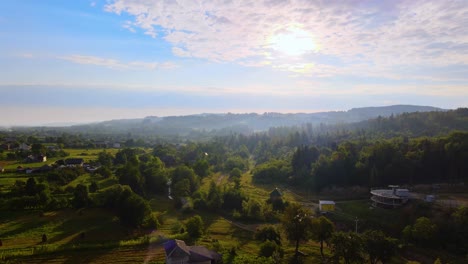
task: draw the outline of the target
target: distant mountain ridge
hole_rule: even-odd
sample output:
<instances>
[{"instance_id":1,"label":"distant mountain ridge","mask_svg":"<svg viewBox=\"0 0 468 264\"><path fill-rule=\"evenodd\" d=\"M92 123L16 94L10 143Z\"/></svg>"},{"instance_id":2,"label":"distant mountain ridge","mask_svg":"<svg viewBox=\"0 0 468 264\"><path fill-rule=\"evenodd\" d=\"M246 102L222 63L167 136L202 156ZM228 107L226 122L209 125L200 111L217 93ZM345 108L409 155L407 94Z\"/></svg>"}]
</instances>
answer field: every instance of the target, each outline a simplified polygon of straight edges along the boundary
<instances>
[{"instance_id":1,"label":"distant mountain ridge","mask_svg":"<svg viewBox=\"0 0 468 264\"><path fill-rule=\"evenodd\" d=\"M331 125L335 124L359 122L380 116L385 117L407 113L416 112L447 111L440 108L428 106L402 105L395 105L391 106L373 107L354 108L347 111L336 111L313 113L290 113L286 114L278 113L269 113L259 114L255 113L237 114L228 113L222 114L203 114L180 116L169 116L165 117L151 116L143 118L131 119L113 120L83 125L77 125L68 127L74 131L101 132L114 132L140 134L175 135L184 135L195 132L204 132L216 130L221 131L228 132L249 133L257 131L265 131L272 127L293 126L309 123L314 125L323 124Z\"/></svg>"}]
</instances>

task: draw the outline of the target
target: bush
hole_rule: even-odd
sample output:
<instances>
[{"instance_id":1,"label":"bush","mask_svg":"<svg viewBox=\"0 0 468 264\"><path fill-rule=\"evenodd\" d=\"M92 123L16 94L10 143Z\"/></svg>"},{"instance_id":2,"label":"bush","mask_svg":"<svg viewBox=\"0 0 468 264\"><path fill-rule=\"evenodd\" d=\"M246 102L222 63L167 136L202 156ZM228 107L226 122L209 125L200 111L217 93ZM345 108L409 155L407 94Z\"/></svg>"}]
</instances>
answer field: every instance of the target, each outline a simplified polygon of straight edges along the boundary
<instances>
[{"instance_id":1,"label":"bush","mask_svg":"<svg viewBox=\"0 0 468 264\"><path fill-rule=\"evenodd\" d=\"M199 215L195 215L187 220L186 225L186 229L190 237L196 239L202 236L204 232L204 224L202 219Z\"/></svg>"},{"instance_id":2,"label":"bush","mask_svg":"<svg viewBox=\"0 0 468 264\"><path fill-rule=\"evenodd\" d=\"M273 241L268 240L263 243L260 246L259 256L264 257L270 257L274 255L276 253L280 255L281 257L283 256L283 252L278 244L277 244Z\"/></svg>"}]
</instances>

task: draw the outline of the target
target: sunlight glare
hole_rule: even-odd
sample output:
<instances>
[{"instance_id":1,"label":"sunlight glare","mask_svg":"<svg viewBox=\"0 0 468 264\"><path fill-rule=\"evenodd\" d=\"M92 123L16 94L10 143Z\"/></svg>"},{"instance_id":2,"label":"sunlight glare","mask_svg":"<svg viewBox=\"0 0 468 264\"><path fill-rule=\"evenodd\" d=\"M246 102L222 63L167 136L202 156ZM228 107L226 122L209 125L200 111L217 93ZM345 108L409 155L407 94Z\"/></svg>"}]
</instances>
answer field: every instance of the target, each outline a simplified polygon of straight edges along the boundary
<instances>
[{"instance_id":1,"label":"sunlight glare","mask_svg":"<svg viewBox=\"0 0 468 264\"><path fill-rule=\"evenodd\" d=\"M282 33L272 36L269 40L269 44L272 49L282 53L289 56L299 56L312 51L317 51L318 47L315 42L311 33L299 28L289 28L286 32Z\"/></svg>"}]
</instances>

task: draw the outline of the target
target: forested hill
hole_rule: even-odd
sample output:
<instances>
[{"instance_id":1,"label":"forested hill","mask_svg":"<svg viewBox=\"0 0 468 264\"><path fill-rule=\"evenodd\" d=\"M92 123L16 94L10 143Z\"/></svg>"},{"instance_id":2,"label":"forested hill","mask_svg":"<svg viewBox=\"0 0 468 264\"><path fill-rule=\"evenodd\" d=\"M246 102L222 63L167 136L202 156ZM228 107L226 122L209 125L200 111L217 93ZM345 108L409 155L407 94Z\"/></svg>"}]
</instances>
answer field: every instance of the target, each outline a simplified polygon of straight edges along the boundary
<instances>
[{"instance_id":1,"label":"forested hill","mask_svg":"<svg viewBox=\"0 0 468 264\"><path fill-rule=\"evenodd\" d=\"M393 106L375 107L355 108L348 111L339 111L315 113L298 113L292 114L270 113L258 114L254 113L246 114L205 114L182 116L159 117L153 116L140 119L113 120L92 124L73 126L63 129L75 132L88 133L131 133L134 135L149 135L170 136L179 135L183 137L192 136L196 138L198 133L202 133L206 136L208 131L213 135L224 135L232 133L250 133L258 131L265 131L273 127L281 127L296 126L304 124L310 124L315 125L324 124L329 125L358 122L381 116L386 117L403 113L410 112L444 111L443 109L426 106L398 105Z\"/></svg>"}]
</instances>

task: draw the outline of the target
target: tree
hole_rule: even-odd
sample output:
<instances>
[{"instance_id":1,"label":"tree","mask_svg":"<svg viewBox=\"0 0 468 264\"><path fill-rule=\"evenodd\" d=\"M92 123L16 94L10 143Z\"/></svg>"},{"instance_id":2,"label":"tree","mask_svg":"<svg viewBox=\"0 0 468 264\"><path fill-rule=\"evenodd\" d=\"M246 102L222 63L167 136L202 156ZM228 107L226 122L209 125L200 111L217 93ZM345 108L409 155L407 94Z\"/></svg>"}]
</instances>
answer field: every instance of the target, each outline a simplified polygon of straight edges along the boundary
<instances>
[{"instance_id":1,"label":"tree","mask_svg":"<svg viewBox=\"0 0 468 264\"><path fill-rule=\"evenodd\" d=\"M128 162L125 166L117 170L116 174L119 178L119 183L123 185L129 185L133 191L134 192L138 194L143 195L144 193L144 178L142 177L138 167L134 165L130 162Z\"/></svg>"},{"instance_id":2,"label":"tree","mask_svg":"<svg viewBox=\"0 0 468 264\"><path fill-rule=\"evenodd\" d=\"M430 245L433 240L436 233L436 225L432 223L430 219L426 217L422 217L418 218L413 226L411 234L412 234L412 238L417 242L421 244L423 244Z\"/></svg>"},{"instance_id":3,"label":"tree","mask_svg":"<svg viewBox=\"0 0 468 264\"><path fill-rule=\"evenodd\" d=\"M295 256L298 256L299 249L299 245L300 241L305 241L309 240L312 223L312 212L298 204L294 203L288 206L285 211L283 217L282 221L282 225L285 231L287 238L291 241L295 243Z\"/></svg>"},{"instance_id":4,"label":"tree","mask_svg":"<svg viewBox=\"0 0 468 264\"><path fill-rule=\"evenodd\" d=\"M112 154L108 152L104 151L103 151L98 154L98 161L101 165L102 166L108 168L112 167L114 158Z\"/></svg>"},{"instance_id":5,"label":"tree","mask_svg":"<svg viewBox=\"0 0 468 264\"><path fill-rule=\"evenodd\" d=\"M183 179L174 184L173 191L174 196L179 197L185 197L190 196L190 181L187 179Z\"/></svg>"},{"instance_id":6,"label":"tree","mask_svg":"<svg viewBox=\"0 0 468 264\"><path fill-rule=\"evenodd\" d=\"M338 264L341 258L343 258L345 264L356 263L363 263L364 259L362 255L363 246L362 239L359 234L352 232L336 232L332 235L331 242L333 256Z\"/></svg>"},{"instance_id":7,"label":"tree","mask_svg":"<svg viewBox=\"0 0 468 264\"><path fill-rule=\"evenodd\" d=\"M256 220L264 220L264 209L262 205L258 200L252 198L247 201L243 201L242 204L242 210L244 215L248 218Z\"/></svg>"},{"instance_id":8,"label":"tree","mask_svg":"<svg viewBox=\"0 0 468 264\"><path fill-rule=\"evenodd\" d=\"M37 183L35 179L35 178L30 177L32 178L28 178L25 188L26 194L30 196L34 196L35 195L37 191L37 186L36 188Z\"/></svg>"},{"instance_id":9,"label":"tree","mask_svg":"<svg viewBox=\"0 0 468 264\"><path fill-rule=\"evenodd\" d=\"M94 193L98 190L98 186L96 182L97 181L92 181L91 184L90 183L88 190L89 188L89 192Z\"/></svg>"},{"instance_id":10,"label":"tree","mask_svg":"<svg viewBox=\"0 0 468 264\"><path fill-rule=\"evenodd\" d=\"M199 215L195 215L187 220L186 225L186 229L189 236L195 239L199 238L204 232L204 224L202 219Z\"/></svg>"},{"instance_id":11,"label":"tree","mask_svg":"<svg viewBox=\"0 0 468 264\"><path fill-rule=\"evenodd\" d=\"M142 166L142 175L145 180L147 190L151 193L165 193L166 191L168 179L164 164L160 159L156 157L152 157L149 161Z\"/></svg>"},{"instance_id":12,"label":"tree","mask_svg":"<svg viewBox=\"0 0 468 264\"><path fill-rule=\"evenodd\" d=\"M108 178L112 176L112 172L108 167L104 166L100 167L100 168L96 170L96 173L100 174L103 178Z\"/></svg>"},{"instance_id":13,"label":"tree","mask_svg":"<svg viewBox=\"0 0 468 264\"><path fill-rule=\"evenodd\" d=\"M242 172L239 168L235 168L231 170L230 175L231 178L240 178L242 174Z\"/></svg>"},{"instance_id":14,"label":"tree","mask_svg":"<svg viewBox=\"0 0 468 264\"><path fill-rule=\"evenodd\" d=\"M214 181L211 181L209 191L207 197L207 204L209 208L213 210L217 210L220 209L223 203L223 200L221 192Z\"/></svg>"},{"instance_id":15,"label":"tree","mask_svg":"<svg viewBox=\"0 0 468 264\"><path fill-rule=\"evenodd\" d=\"M327 218L323 216L318 217L320 218L314 218L312 221L312 235L313 239L320 242L320 251L322 259L324 258L323 249L323 242L327 241L331 238L334 231L334 226L332 222Z\"/></svg>"},{"instance_id":16,"label":"tree","mask_svg":"<svg viewBox=\"0 0 468 264\"><path fill-rule=\"evenodd\" d=\"M147 219L151 218L151 209L148 202L138 195L133 192L129 188L124 186L124 187L120 194L118 194L118 200L116 206L117 214L119 218L123 225L131 227L137 227L142 225Z\"/></svg>"},{"instance_id":17,"label":"tree","mask_svg":"<svg viewBox=\"0 0 468 264\"><path fill-rule=\"evenodd\" d=\"M31 145L31 151L33 154L40 155L45 155L47 151L44 145L43 145L39 143L35 143Z\"/></svg>"},{"instance_id":18,"label":"tree","mask_svg":"<svg viewBox=\"0 0 468 264\"><path fill-rule=\"evenodd\" d=\"M281 237L280 233L275 226L271 225L264 225L257 229L255 235L255 239L257 240L264 241L271 240L269 241L274 241L276 244L281 245Z\"/></svg>"},{"instance_id":19,"label":"tree","mask_svg":"<svg viewBox=\"0 0 468 264\"><path fill-rule=\"evenodd\" d=\"M193 166L193 169L197 175L203 178L204 177L208 176L210 172L209 167L210 167L208 161L204 159L200 159L202 160L198 160Z\"/></svg>"},{"instance_id":20,"label":"tree","mask_svg":"<svg viewBox=\"0 0 468 264\"><path fill-rule=\"evenodd\" d=\"M75 188L74 192L74 196L72 202L73 207L78 208L86 207L88 204L90 200L87 186L86 186L82 184L78 184Z\"/></svg>"},{"instance_id":21,"label":"tree","mask_svg":"<svg viewBox=\"0 0 468 264\"><path fill-rule=\"evenodd\" d=\"M388 237L380 230L368 230L363 233L364 246L364 250L366 251L369 256L369 260L371 264L377 264L380 260L380 262L385 263L395 254L396 250L396 240Z\"/></svg>"},{"instance_id":22,"label":"tree","mask_svg":"<svg viewBox=\"0 0 468 264\"><path fill-rule=\"evenodd\" d=\"M261 244L260 247L259 256L264 257L272 257L275 253L280 255L281 257L283 254L283 253L280 246L276 242L269 240L267 240Z\"/></svg>"},{"instance_id":23,"label":"tree","mask_svg":"<svg viewBox=\"0 0 468 264\"><path fill-rule=\"evenodd\" d=\"M177 167L172 171L171 176L172 184L176 185L179 182L183 180L188 180L189 186L189 194L191 194L197 190L199 186L199 179L195 172L190 168L184 165L182 165Z\"/></svg>"}]
</instances>

